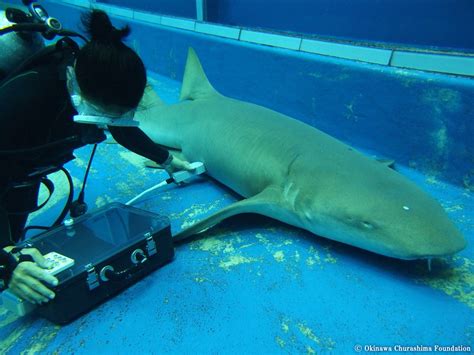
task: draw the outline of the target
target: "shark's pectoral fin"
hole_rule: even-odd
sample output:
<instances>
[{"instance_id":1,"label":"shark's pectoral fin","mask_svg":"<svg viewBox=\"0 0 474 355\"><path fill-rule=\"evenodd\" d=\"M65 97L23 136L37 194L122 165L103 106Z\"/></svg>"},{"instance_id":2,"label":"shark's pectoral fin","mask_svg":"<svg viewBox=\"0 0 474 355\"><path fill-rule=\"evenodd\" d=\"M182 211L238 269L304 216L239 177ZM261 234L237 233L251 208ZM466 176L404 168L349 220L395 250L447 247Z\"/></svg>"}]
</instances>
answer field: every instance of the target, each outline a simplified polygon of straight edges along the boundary
<instances>
[{"instance_id":1,"label":"shark's pectoral fin","mask_svg":"<svg viewBox=\"0 0 474 355\"><path fill-rule=\"evenodd\" d=\"M202 232L224 220L232 216L244 213L254 213L266 215L265 211L269 211L269 206L278 204L281 192L277 187L269 187L258 194L250 198L242 200L224 208L208 217L200 221L188 228L181 231L174 236L173 240L178 243L191 236Z\"/></svg>"}]
</instances>

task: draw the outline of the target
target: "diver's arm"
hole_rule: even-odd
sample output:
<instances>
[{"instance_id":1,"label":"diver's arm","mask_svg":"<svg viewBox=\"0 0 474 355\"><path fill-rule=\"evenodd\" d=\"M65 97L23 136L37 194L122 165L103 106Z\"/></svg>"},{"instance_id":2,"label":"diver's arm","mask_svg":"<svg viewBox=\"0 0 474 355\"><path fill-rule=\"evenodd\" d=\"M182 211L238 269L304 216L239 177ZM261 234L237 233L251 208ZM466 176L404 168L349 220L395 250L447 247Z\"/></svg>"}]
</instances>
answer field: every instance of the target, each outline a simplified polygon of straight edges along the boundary
<instances>
[{"instance_id":1,"label":"diver's arm","mask_svg":"<svg viewBox=\"0 0 474 355\"><path fill-rule=\"evenodd\" d=\"M170 154L166 149L155 143L142 131L136 127L118 127L108 126L109 130L115 140L121 145L135 153L147 158L159 164L162 164L166 162L170 156Z\"/></svg>"},{"instance_id":2,"label":"diver's arm","mask_svg":"<svg viewBox=\"0 0 474 355\"><path fill-rule=\"evenodd\" d=\"M170 174L179 170L186 170L191 171L193 169L189 162L185 161L173 156L171 153L160 145L155 143L142 131L136 127L115 127L109 126L109 130L116 141L123 146L128 149L157 163L163 166L164 169Z\"/></svg>"}]
</instances>

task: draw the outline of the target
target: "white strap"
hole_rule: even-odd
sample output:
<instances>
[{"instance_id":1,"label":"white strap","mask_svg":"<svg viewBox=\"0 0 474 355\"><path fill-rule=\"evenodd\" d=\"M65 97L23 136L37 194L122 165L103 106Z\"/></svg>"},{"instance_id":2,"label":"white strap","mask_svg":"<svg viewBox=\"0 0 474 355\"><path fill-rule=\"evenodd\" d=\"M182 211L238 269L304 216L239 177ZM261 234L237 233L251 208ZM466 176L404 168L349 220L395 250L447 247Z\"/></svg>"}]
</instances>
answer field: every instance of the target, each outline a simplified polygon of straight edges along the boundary
<instances>
[{"instance_id":1,"label":"white strap","mask_svg":"<svg viewBox=\"0 0 474 355\"><path fill-rule=\"evenodd\" d=\"M96 116L88 115L75 115L73 118L74 122L78 123L89 124L102 125L122 127L139 127L139 122L129 118L113 118Z\"/></svg>"}]
</instances>

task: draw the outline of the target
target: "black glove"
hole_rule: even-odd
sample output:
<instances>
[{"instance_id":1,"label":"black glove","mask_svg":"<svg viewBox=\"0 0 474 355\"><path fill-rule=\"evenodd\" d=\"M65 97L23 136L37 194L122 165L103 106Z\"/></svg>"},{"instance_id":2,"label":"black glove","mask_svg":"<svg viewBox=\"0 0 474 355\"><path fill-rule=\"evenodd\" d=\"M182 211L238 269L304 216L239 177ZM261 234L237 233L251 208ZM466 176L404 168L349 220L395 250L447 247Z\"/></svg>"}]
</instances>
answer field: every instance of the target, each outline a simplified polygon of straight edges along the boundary
<instances>
[{"instance_id":1,"label":"black glove","mask_svg":"<svg viewBox=\"0 0 474 355\"><path fill-rule=\"evenodd\" d=\"M0 248L0 289L6 289L11 278L12 274L16 267L17 267L18 263L15 257L11 254Z\"/></svg>"}]
</instances>

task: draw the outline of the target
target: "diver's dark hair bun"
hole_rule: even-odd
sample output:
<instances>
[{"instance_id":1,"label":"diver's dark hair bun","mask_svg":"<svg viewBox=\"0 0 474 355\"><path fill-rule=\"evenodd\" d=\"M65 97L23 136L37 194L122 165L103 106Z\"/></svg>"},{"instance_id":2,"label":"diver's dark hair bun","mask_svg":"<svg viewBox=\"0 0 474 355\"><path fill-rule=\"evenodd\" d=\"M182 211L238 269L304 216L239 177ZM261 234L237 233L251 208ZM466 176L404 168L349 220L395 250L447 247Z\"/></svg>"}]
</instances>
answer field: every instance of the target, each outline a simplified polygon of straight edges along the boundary
<instances>
[{"instance_id":1,"label":"diver's dark hair bun","mask_svg":"<svg viewBox=\"0 0 474 355\"><path fill-rule=\"evenodd\" d=\"M96 41L108 43L114 43L121 42L124 38L128 36L130 32L130 27L127 25L121 29L118 29L113 26L108 15L104 11L95 9L90 12L84 13L81 18L81 21L83 25L85 30L90 37L92 41Z\"/></svg>"}]
</instances>

